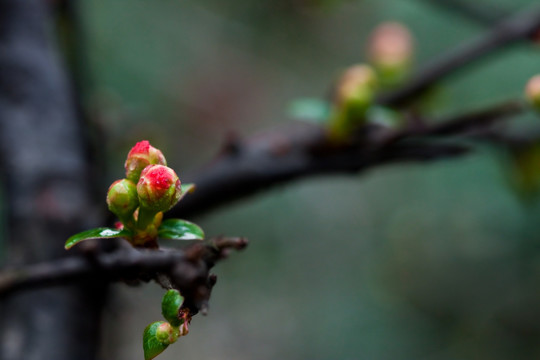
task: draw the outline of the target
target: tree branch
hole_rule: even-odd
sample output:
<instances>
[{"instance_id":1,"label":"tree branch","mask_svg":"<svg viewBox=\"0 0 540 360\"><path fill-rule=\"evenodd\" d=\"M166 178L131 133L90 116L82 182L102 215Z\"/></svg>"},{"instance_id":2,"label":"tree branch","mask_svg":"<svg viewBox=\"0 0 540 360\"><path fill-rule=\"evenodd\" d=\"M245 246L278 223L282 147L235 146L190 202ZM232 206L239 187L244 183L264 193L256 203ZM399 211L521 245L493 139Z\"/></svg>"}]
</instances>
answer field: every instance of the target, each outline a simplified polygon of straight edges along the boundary
<instances>
[{"instance_id":1,"label":"tree branch","mask_svg":"<svg viewBox=\"0 0 540 360\"><path fill-rule=\"evenodd\" d=\"M185 175L185 180L196 184L197 188L195 192L185 197L180 204L169 212L168 216L179 217L192 216L209 210L220 205L289 181L315 175L354 173L373 167L395 162L415 161L429 161L464 155L470 148L455 140L443 143L431 140L435 138L465 136L476 131L485 131L497 122L520 113L527 108L521 103L512 101L470 113L439 121L414 123L401 130L372 126L365 127L351 143L338 146L329 142L324 129L314 125L299 123L241 141L237 140L226 146L224 151L209 165L195 174Z\"/></svg>"},{"instance_id":2,"label":"tree branch","mask_svg":"<svg viewBox=\"0 0 540 360\"><path fill-rule=\"evenodd\" d=\"M500 21L506 17L508 13L494 4L485 1L449 0L422 0L425 2L433 6L440 7L458 14L484 25L490 26Z\"/></svg>"},{"instance_id":3,"label":"tree branch","mask_svg":"<svg viewBox=\"0 0 540 360\"><path fill-rule=\"evenodd\" d=\"M378 99L378 104L389 106L401 106L418 96L435 83L456 71L462 69L478 60L515 42L527 39L540 29L540 6L535 7L521 12L501 22L479 37L464 43L457 47L445 53L427 65L402 87L395 91L381 95Z\"/></svg>"},{"instance_id":4,"label":"tree branch","mask_svg":"<svg viewBox=\"0 0 540 360\"><path fill-rule=\"evenodd\" d=\"M443 121L442 125L408 128L400 132L377 131L364 133L367 138L356 139L353 145L329 149L324 130L315 126L297 125L258 136L246 141L234 141L227 145L225 151L213 162L197 174L189 175L184 179L197 183L198 190L186 199L169 214L173 216L186 216L206 211L218 205L294 179L314 175L351 172L357 172L369 167L395 161L423 161L462 155L469 149L461 144L442 145L418 141L418 137L441 135L462 135L473 128L488 126L494 121L523 111L523 104L512 103ZM529 37L540 28L540 6L524 11L500 23L478 38L467 42L438 58L426 66L404 86L395 91L379 96L376 103L387 106L400 106L420 95L430 86L459 69L511 44Z\"/></svg>"},{"instance_id":5,"label":"tree branch","mask_svg":"<svg viewBox=\"0 0 540 360\"><path fill-rule=\"evenodd\" d=\"M205 243L195 243L182 250L137 250L127 246L110 253L90 252L83 256L72 256L67 258L11 269L4 269L0 274L0 298L22 290L39 287L47 287L69 283L83 283L91 279L105 282L118 281L124 281L132 284L136 282L154 280L161 282L164 275L173 287L180 290L193 313L206 309L211 287L217 278L208 272L216 262L224 257L229 249L243 249L247 244L247 240L243 238L217 238Z\"/></svg>"}]
</instances>

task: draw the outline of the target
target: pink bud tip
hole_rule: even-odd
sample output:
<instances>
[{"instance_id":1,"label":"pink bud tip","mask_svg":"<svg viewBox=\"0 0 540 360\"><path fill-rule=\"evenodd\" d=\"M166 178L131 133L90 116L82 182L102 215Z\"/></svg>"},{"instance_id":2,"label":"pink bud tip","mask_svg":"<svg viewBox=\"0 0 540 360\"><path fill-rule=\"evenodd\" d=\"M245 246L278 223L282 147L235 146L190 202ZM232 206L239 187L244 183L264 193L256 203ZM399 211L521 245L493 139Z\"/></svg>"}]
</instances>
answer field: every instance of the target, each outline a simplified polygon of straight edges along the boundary
<instances>
[{"instance_id":1,"label":"pink bud tip","mask_svg":"<svg viewBox=\"0 0 540 360\"><path fill-rule=\"evenodd\" d=\"M370 98L377 85L377 76L374 70L370 66L363 64L359 64L350 67L343 73L337 85L336 98L336 102L340 105L344 103L348 100L354 97L367 95Z\"/></svg>"},{"instance_id":2,"label":"pink bud tip","mask_svg":"<svg viewBox=\"0 0 540 360\"><path fill-rule=\"evenodd\" d=\"M387 66L394 64L400 64L409 61L412 56L413 48L413 42L412 37L407 27L397 22L385 22L376 27L371 36L369 50L370 56L374 63Z\"/></svg>"},{"instance_id":3,"label":"pink bud tip","mask_svg":"<svg viewBox=\"0 0 540 360\"><path fill-rule=\"evenodd\" d=\"M525 93L528 100L532 105L538 108L540 108L540 74L533 76L528 82L525 89Z\"/></svg>"},{"instance_id":4,"label":"pink bud tip","mask_svg":"<svg viewBox=\"0 0 540 360\"><path fill-rule=\"evenodd\" d=\"M160 150L153 147L146 139L137 143L129 152L125 163L126 175L127 178L134 182L138 181L142 170L147 166L153 164L166 165L166 161L165 158Z\"/></svg>"},{"instance_id":5,"label":"pink bud tip","mask_svg":"<svg viewBox=\"0 0 540 360\"><path fill-rule=\"evenodd\" d=\"M150 145L149 141L145 140L139 142L132 148L128 154L128 157L132 156L136 154L142 154L147 155L149 151L150 147Z\"/></svg>"}]
</instances>

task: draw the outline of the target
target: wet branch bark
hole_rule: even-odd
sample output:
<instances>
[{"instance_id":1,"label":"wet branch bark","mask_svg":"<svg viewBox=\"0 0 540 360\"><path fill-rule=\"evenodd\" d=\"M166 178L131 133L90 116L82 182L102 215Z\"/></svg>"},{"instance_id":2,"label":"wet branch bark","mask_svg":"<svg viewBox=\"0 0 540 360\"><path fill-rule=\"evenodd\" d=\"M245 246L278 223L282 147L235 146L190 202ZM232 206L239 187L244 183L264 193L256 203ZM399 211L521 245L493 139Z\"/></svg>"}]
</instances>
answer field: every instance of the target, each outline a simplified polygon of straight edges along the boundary
<instances>
[{"instance_id":1,"label":"wet branch bark","mask_svg":"<svg viewBox=\"0 0 540 360\"><path fill-rule=\"evenodd\" d=\"M71 256L66 258L10 269L5 269L0 275L0 299L16 292L29 289L56 286L68 283L78 283L99 280L103 282L123 281L131 284L153 280L163 285L163 276L172 287L181 291L192 314L206 310L212 287L215 283L217 277L208 273L215 263L226 256L229 249L242 250L247 244L247 240L243 238L223 238L213 239L204 243L195 243L181 250L136 250L127 245L109 253L90 251L83 256Z\"/></svg>"},{"instance_id":2,"label":"wet branch bark","mask_svg":"<svg viewBox=\"0 0 540 360\"><path fill-rule=\"evenodd\" d=\"M197 187L193 194L186 196L180 204L166 214L170 217L189 217L209 211L216 207L297 179L319 175L346 174L356 173L374 167L396 162L415 162L432 161L454 157L468 153L470 146L463 143L462 139L483 132L491 132L494 124L523 112L527 107L519 102L511 101L439 121L427 121L418 119L403 130L394 130L382 127L367 127L361 131L351 143L337 146L329 143L324 129L318 126L300 123L252 137L242 141L238 140L227 145L222 153L205 168L185 176L183 180L195 183ZM435 141L446 138L445 142Z\"/></svg>"}]
</instances>

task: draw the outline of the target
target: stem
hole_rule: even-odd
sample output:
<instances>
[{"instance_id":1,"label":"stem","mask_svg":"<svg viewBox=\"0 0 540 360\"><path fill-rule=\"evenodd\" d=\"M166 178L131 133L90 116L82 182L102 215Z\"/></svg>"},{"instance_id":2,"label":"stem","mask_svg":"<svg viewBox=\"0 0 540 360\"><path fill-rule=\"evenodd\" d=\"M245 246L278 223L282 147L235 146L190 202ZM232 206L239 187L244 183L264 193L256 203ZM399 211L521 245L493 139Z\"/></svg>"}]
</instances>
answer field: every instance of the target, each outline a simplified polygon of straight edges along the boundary
<instances>
[{"instance_id":1,"label":"stem","mask_svg":"<svg viewBox=\"0 0 540 360\"><path fill-rule=\"evenodd\" d=\"M427 65L410 81L401 88L393 92L380 96L378 100L379 104L391 106L401 105L421 94L428 88L445 77L477 61L482 58L515 42L526 39L533 35L540 27L540 6L536 6L519 13L500 23L481 36L464 43L442 55Z\"/></svg>"},{"instance_id":2,"label":"stem","mask_svg":"<svg viewBox=\"0 0 540 360\"><path fill-rule=\"evenodd\" d=\"M140 207L139 210L137 222L137 229L143 231L147 229L154 221L155 215L156 217L157 212L147 209L143 207Z\"/></svg>"}]
</instances>

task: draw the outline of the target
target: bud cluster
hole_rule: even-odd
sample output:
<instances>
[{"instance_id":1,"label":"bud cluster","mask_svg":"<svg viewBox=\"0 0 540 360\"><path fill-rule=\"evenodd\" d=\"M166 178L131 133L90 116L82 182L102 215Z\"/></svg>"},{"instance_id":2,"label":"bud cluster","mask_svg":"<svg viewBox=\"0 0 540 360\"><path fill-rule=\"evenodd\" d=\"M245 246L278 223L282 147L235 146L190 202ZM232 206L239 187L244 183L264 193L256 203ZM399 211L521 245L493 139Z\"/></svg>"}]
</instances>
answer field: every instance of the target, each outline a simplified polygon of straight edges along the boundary
<instances>
[{"instance_id":1,"label":"bud cluster","mask_svg":"<svg viewBox=\"0 0 540 360\"><path fill-rule=\"evenodd\" d=\"M402 24L395 22L387 22L378 26L371 35L368 47L369 59L369 64L359 64L349 67L343 72L336 85L333 98L333 107L329 127L330 138L335 141L343 141L348 139L352 133L372 119L371 113L377 92L381 88L389 87L397 85L408 75L413 56L413 39L408 29Z\"/></svg>"},{"instance_id":2,"label":"bud cluster","mask_svg":"<svg viewBox=\"0 0 540 360\"><path fill-rule=\"evenodd\" d=\"M132 231L135 235L133 242L137 246L142 245L155 238L162 219L162 212L169 210L178 202L182 194L181 183L176 173L171 168L167 167L165 158L160 150L153 147L145 140L136 144L128 154L125 164L126 178L114 182L108 190L107 199L108 208L119 218L124 228Z\"/></svg>"}]
</instances>

